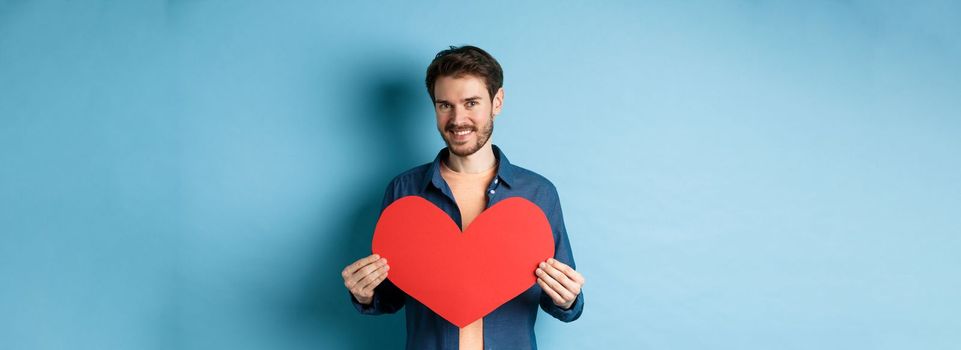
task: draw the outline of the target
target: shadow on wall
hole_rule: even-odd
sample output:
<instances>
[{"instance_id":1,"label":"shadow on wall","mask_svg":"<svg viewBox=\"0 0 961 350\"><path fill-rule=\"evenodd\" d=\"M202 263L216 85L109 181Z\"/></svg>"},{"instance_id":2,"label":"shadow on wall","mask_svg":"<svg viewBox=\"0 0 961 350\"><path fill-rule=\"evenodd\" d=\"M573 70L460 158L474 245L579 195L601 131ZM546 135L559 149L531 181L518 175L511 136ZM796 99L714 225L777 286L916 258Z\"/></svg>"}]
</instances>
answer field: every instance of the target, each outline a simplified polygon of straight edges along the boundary
<instances>
[{"instance_id":1,"label":"shadow on wall","mask_svg":"<svg viewBox=\"0 0 961 350\"><path fill-rule=\"evenodd\" d=\"M292 318L298 327L318 343L319 348L332 348L333 344L325 344L333 338L348 349L399 349L404 347L405 337L404 308L393 315L370 316L361 314L354 309L340 274L342 269L351 262L370 254L370 243L387 183L402 171L428 161L417 156L413 146L412 137L404 132L416 117L415 104L425 103L424 92L416 77L423 67L399 66L394 60L360 67L355 83L359 86L358 97L353 106L370 106L358 115L344 116L343 125L348 125L366 145L363 160L346 166L356 166L369 170L359 187L346 189L349 194L344 198L332 198L334 211L318 213L318 222L314 224L319 243L305 279L306 286L303 297L295 302Z\"/></svg>"}]
</instances>

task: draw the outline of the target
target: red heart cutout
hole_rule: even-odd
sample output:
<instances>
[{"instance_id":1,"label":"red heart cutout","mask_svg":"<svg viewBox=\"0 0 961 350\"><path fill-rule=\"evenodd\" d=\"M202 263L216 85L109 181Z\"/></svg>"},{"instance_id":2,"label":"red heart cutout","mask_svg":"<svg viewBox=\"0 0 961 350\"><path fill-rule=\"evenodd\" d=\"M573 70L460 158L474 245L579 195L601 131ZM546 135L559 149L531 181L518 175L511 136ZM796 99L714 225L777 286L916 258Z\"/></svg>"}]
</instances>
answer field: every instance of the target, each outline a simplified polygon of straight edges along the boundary
<instances>
[{"instance_id":1,"label":"red heart cutout","mask_svg":"<svg viewBox=\"0 0 961 350\"><path fill-rule=\"evenodd\" d=\"M537 205L520 197L508 198L486 209L462 232L446 213L422 197L406 196L395 201L384 210L375 229L372 245L372 251L387 259L390 269L388 277L397 287L458 327L463 327L481 318L528 289L536 282L535 270L538 263L554 256L554 241L549 221Z\"/></svg>"}]
</instances>

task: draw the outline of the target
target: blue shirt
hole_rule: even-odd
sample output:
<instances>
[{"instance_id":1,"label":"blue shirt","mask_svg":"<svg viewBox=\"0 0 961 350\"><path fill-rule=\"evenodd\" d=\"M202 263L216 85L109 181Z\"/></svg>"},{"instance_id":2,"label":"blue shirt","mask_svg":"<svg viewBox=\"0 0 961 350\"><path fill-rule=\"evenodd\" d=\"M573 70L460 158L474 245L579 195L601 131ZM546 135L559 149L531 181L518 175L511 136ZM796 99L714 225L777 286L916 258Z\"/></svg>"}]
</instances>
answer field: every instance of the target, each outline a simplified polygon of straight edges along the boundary
<instances>
[{"instance_id":1,"label":"blue shirt","mask_svg":"<svg viewBox=\"0 0 961 350\"><path fill-rule=\"evenodd\" d=\"M536 349L534 330L538 306L554 318L567 322L575 321L582 313L584 301L582 291L577 297L571 308L566 310L554 304L551 299L536 282L532 287L496 309L483 318L484 349ZM498 146L493 146L498 165L497 173L487 189L488 208L502 200L512 197L522 197L538 205L545 214L552 229L555 245L555 259L576 269L564 223L559 200L555 187L549 180L529 170L511 164ZM351 295L352 302L359 312L370 315L394 313L406 306L407 349L458 349L460 329L393 285L388 278L375 288L372 302L368 305L361 304ZM441 163L447 156L447 148L439 152L434 161L411 169L395 177L387 187L381 211L397 199L412 195L423 197L444 211L461 227L460 212L449 187L440 174Z\"/></svg>"}]
</instances>

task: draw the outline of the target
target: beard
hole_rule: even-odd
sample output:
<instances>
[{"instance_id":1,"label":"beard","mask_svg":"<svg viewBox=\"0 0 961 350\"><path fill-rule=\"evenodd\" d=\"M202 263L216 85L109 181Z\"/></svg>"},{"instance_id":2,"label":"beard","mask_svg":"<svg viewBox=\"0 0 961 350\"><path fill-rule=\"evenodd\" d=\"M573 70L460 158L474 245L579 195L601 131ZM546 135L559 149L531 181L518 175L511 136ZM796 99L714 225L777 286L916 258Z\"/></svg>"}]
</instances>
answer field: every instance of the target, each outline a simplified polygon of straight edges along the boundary
<instances>
[{"instance_id":1,"label":"beard","mask_svg":"<svg viewBox=\"0 0 961 350\"><path fill-rule=\"evenodd\" d=\"M449 122L441 132L442 137L447 145L449 152L461 157L466 157L475 153L479 150L487 143L491 136L493 131L493 113L485 125L481 125L481 131L476 126L467 124L456 125ZM476 133L477 138L475 143L468 143L456 145L452 143L450 133L457 131L463 131L470 130Z\"/></svg>"}]
</instances>

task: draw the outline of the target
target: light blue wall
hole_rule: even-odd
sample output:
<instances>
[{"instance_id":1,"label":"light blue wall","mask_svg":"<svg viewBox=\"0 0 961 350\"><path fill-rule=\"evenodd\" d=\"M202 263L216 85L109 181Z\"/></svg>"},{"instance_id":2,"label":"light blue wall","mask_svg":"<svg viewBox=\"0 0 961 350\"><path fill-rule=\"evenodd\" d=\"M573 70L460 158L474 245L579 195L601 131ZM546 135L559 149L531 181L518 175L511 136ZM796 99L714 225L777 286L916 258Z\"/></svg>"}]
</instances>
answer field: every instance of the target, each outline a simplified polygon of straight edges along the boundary
<instances>
[{"instance_id":1,"label":"light blue wall","mask_svg":"<svg viewBox=\"0 0 961 350\"><path fill-rule=\"evenodd\" d=\"M961 106L961 6L952 1L715 1L649 4L597 2L352 3L195 0L140 2L0 1L0 349L365 349L402 347L403 316L367 317L356 314L348 303L338 271L366 252L384 185L398 171L430 160L441 145L422 83L424 70L435 52L451 44L473 43L491 51L505 67L505 108L496 125L495 140L515 162L550 177L559 188L579 270L587 277L585 314L575 323L563 324L542 313L536 334L543 349L957 349L961 340Z\"/></svg>"}]
</instances>

